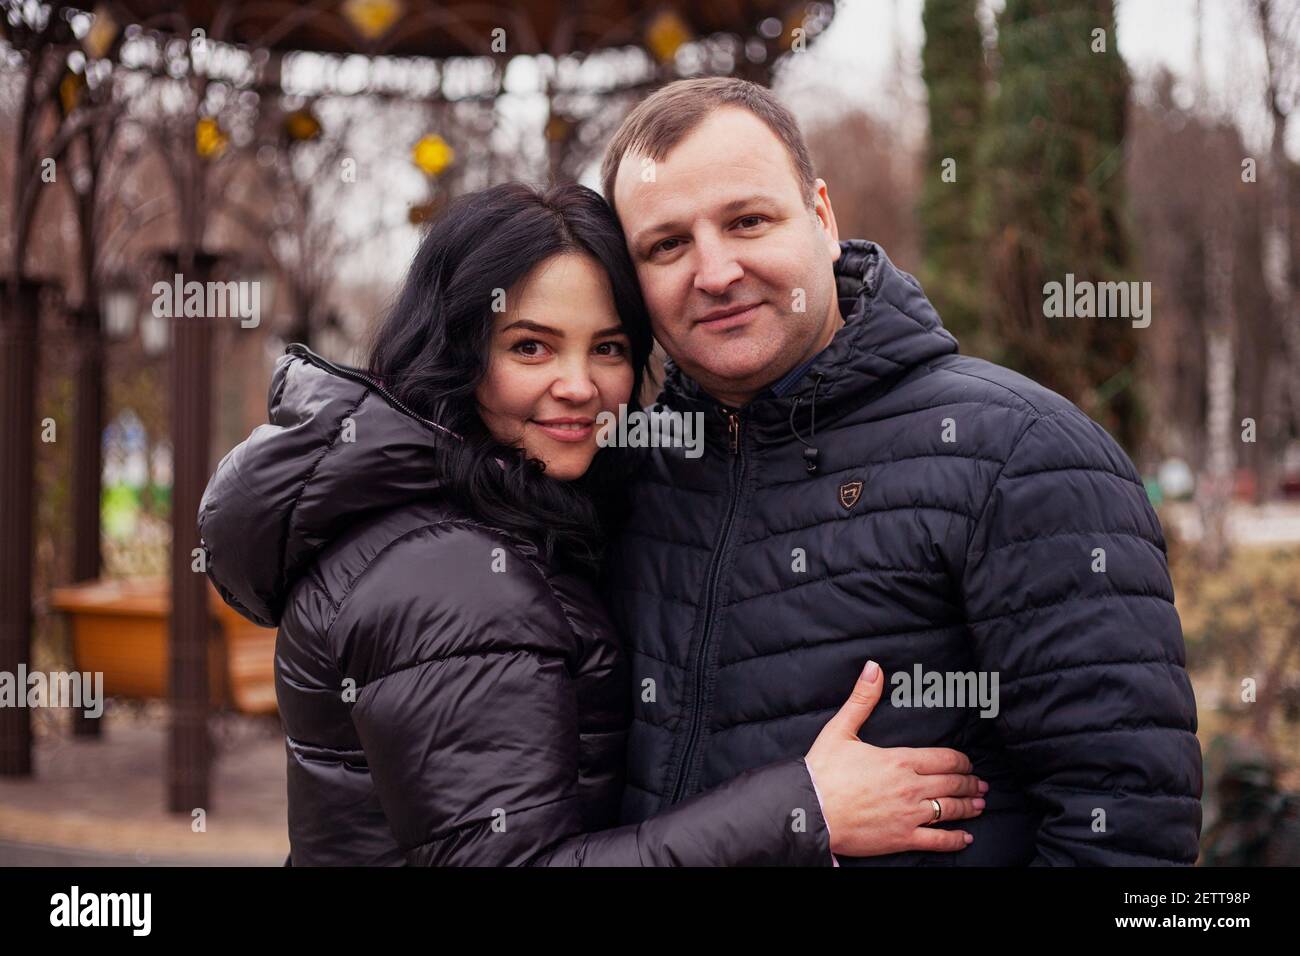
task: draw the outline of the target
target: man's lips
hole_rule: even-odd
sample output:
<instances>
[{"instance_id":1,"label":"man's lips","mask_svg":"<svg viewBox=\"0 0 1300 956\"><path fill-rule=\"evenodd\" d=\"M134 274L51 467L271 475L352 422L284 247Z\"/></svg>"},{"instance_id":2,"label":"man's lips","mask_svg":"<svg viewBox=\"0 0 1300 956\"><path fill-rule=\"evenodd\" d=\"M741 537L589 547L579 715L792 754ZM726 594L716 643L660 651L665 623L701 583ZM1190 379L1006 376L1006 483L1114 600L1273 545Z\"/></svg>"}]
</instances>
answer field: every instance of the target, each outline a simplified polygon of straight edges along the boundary
<instances>
[{"instance_id":1,"label":"man's lips","mask_svg":"<svg viewBox=\"0 0 1300 956\"><path fill-rule=\"evenodd\" d=\"M595 420L591 418L565 417L542 420L533 419L529 420L544 433L553 439L564 442L579 442L587 440L593 432Z\"/></svg>"},{"instance_id":2,"label":"man's lips","mask_svg":"<svg viewBox=\"0 0 1300 956\"><path fill-rule=\"evenodd\" d=\"M695 324L712 331L720 331L739 326L751 320L756 315L757 309L764 303L756 302L745 304L740 304L723 309L714 310L697 320Z\"/></svg>"}]
</instances>

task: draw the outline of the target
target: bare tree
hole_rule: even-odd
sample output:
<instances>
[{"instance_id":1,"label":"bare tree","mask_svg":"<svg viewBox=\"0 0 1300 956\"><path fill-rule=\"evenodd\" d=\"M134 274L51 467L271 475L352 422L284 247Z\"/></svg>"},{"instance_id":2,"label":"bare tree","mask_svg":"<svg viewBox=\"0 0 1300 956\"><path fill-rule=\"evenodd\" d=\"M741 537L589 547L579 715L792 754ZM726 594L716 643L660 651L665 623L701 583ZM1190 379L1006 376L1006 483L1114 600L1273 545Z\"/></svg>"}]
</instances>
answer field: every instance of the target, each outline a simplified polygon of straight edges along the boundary
<instances>
[{"instance_id":1,"label":"bare tree","mask_svg":"<svg viewBox=\"0 0 1300 956\"><path fill-rule=\"evenodd\" d=\"M1235 459L1232 431L1235 362L1234 307L1235 243L1217 241L1222 234L1233 235L1234 209L1233 197L1222 188L1209 188L1199 227L1203 249L1206 315L1205 328L1206 453L1197 489L1203 533L1201 543L1202 558L1209 569L1222 568L1228 556L1227 513L1232 494ZM1202 108L1209 108L1202 42L1205 25L1203 3L1198 0L1196 10L1195 57L1197 99Z\"/></svg>"},{"instance_id":2,"label":"bare tree","mask_svg":"<svg viewBox=\"0 0 1300 956\"><path fill-rule=\"evenodd\" d=\"M1300 283L1293 259L1291 164L1284 152L1290 114L1300 93L1300 5L1264 0L1252 0L1252 11L1260 33L1266 64L1266 105L1272 128L1267 175L1271 188L1263 239L1264 282L1283 335L1281 360L1266 363L1266 393L1276 414L1265 421L1264 439L1271 447L1281 450L1293 423L1300 427L1300 402L1293 387L1300 379L1300 316L1296 304L1300 294ZM1266 467L1261 492L1271 494L1277 477L1272 463L1281 455L1265 456Z\"/></svg>"}]
</instances>

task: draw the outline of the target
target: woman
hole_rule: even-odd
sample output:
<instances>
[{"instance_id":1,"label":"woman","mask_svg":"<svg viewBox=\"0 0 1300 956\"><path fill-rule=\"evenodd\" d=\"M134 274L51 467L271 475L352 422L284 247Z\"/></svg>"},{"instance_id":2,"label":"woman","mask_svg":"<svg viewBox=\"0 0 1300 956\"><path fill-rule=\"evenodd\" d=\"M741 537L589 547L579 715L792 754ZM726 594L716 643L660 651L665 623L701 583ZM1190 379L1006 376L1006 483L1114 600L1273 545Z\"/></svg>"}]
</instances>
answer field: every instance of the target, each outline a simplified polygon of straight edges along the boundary
<instances>
[{"instance_id":1,"label":"woman","mask_svg":"<svg viewBox=\"0 0 1300 956\"><path fill-rule=\"evenodd\" d=\"M591 585L603 535L617 519L624 450L599 447L595 416L635 401L652 345L648 321L618 223L599 195L574 184L543 193L508 184L461 199L427 232L395 307L379 330L366 373L336 366L295 345L277 365L269 398L270 420L224 458L204 495L199 520L211 577L230 606L263 625L278 626L275 680L288 753L289 823L292 864L831 865L831 854L891 852L931 814L920 790L887 806L891 826L862 798L865 746L853 735L884 682L878 668L858 685L859 699L833 720L808 755L749 772L637 826L617 827L630 682L616 636ZM923 778L948 820L974 815L975 778L949 773ZM961 831L925 829L936 850L964 847ZM808 766L823 767L822 812Z\"/></svg>"}]
</instances>

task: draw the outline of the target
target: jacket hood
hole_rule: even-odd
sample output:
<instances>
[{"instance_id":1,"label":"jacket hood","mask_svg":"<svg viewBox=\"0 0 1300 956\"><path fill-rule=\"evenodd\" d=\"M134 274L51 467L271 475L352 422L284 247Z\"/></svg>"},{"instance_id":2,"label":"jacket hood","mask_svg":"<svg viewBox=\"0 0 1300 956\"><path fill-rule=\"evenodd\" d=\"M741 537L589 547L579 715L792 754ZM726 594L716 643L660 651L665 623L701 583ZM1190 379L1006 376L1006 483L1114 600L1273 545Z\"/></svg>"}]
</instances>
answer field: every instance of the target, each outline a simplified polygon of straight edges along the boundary
<instances>
[{"instance_id":1,"label":"jacket hood","mask_svg":"<svg viewBox=\"0 0 1300 956\"><path fill-rule=\"evenodd\" d=\"M268 395L268 424L261 425L221 460L202 497L198 517L200 540L207 553L207 573L226 602L244 616L263 626L277 626L290 587L327 545L360 516L428 498L441 488L436 449L455 435L405 409L364 373L329 363L301 345L292 345L276 364Z\"/></svg>"},{"instance_id":2,"label":"jacket hood","mask_svg":"<svg viewBox=\"0 0 1300 956\"><path fill-rule=\"evenodd\" d=\"M815 405L815 416L828 422L861 403L884 382L891 381L915 366L957 351L957 340L943 327L940 318L914 278L896 267L877 243L863 240L840 241L841 255L834 265L840 311L846 322L788 393L779 397L764 392L744 409L761 434L779 429L793 442L787 423L796 404ZM670 360L666 364L664 392L659 400L673 407L718 405Z\"/></svg>"}]
</instances>

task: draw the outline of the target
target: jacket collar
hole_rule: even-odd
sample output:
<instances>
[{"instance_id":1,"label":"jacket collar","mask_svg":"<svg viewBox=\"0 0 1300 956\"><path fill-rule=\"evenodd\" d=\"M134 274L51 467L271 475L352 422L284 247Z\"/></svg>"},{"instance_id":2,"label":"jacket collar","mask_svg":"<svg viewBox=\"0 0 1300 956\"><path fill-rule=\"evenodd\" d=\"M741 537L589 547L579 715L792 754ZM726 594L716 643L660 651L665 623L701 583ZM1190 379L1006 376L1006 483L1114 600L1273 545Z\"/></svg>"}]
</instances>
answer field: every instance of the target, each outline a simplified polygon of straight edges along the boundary
<instances>
[{"instance_id":1,"label":"jacket collar","mask_svg":"<svg viewBox=\"0 0 1300 956\"><path fill-rule=\"evenodd\" d=\"M834 265L839 307L845 321L828 346L808 363L802 374L779 396L767 389L741 410L762 436L783 435L794 442L788 424L794 404L811 405L815 386L817 422L829 424L853 407L857 407L911 368L958 350L956 339L943 327L940 318L914 278L896 267L877 243L864 240L846 240L841 242L841 255ZM658 401L675 409L715 411L705 421L717 421L719 404L670 360L666 364L665 388ZM792 370L772 376L774 383Z\"/></svg>"}]
</instances>

